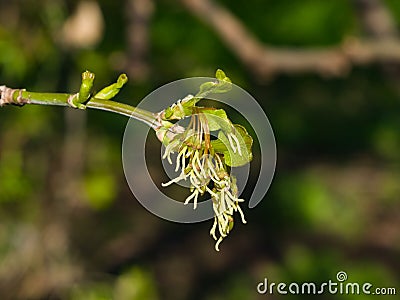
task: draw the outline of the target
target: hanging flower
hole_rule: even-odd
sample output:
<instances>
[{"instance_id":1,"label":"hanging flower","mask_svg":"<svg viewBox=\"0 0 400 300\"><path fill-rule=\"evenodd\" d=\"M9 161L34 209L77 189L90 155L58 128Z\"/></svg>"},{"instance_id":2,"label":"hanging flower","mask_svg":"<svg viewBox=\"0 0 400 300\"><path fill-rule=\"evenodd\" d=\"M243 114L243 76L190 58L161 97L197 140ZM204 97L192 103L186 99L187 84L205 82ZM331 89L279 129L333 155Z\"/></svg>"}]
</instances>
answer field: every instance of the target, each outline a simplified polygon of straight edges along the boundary
<instances>
[{"instance_id":1,"label":"hanging flower","mask_svg":"<svg viewBox=\"0 0 400 300\"><path fill-rule=\"evenodd\" d=\"M211 196L214 213L214 223L210 231L211 236L216 240L215 250L219 251L219 245L233 228L235 211L240 214L242 222L246 223L243 212L238 204L245 201L239 198L236 178L229 173L230 167L239 166L249 162L252 157L251 152L252 140L243 126L232 124L223 109L208 108L195 106L198 101L211 93L226 91L230 89L230 80L219 69L216 82L207 82L200 87L200 92L195 96L190 95L183 99L178 101L170 107L157 114L160 121L180 120L187 117L191 119L187 128L179 127L179 131L176 124L172 125L168 122L169 126L161 126L157 131L157 136L166 146L163 156L171 165L175 163L175 170L179 175L168 182L162 184L163 188L184 180L189 180L191 193L184 202L185 206L193 201L193 208L196 209L199 197L207 193ZM218 132L218 139L211 140L211 131ZM170 157L172 153L177 153L175 161ZM175 126L172 131L171 126Z\"/></svg>"}]
</instances>

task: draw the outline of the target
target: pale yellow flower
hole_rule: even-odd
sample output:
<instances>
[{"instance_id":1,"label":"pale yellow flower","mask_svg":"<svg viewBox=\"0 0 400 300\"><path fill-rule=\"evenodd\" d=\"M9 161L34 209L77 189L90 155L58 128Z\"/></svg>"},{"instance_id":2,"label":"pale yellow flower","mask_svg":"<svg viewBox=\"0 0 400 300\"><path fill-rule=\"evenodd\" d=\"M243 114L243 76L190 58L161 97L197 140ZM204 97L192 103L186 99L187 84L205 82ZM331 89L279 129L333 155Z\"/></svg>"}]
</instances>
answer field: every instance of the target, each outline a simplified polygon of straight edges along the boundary
<instances>
[{"instance_id":1,"label":"pale yellow flower","mask_svg":"<svg viewBox=\"0 0 400 300\"><path fill-rule=\"evenodd\" d=\"M189 125L184 132L175 136L168 144L165 149L163 156L170 164L175 164L175 171L179 173L177 177L161 185L165 187L183 180L189 180L191 193L184 202L185 206L193 201L193 209L197 208L199 197L207 193L211 196L214 213L214 223L210 231L211 236L216 240L215 249L219 252L219 246L222 241L229 233L233 226L234 221L233 216L234 212L239 212L243 223L246 223L243 212L238 204L244 200L238 198L237 191L236 179L228 173L228 168L224 162L221 154L214 153L210 141L210 136L209 125L206 117L200 112L191 116L191 120ZM234 152L242 156L242 151L240 142L234 131L227 135L230 146ZM174 163L171 157L171 153L178 153Z\"/></svg>"}]
</instances>

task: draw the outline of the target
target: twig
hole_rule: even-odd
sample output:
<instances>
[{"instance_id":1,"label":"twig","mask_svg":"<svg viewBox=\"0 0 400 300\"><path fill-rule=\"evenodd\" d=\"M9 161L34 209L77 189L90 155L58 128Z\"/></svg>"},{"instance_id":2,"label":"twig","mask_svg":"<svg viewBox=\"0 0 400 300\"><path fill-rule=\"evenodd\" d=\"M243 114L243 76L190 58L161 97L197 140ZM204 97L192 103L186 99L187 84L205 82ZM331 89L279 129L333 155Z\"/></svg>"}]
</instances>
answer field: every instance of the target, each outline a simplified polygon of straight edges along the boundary
<instances>
[{"instance_id":1,"label":"twig","mask_svg":"<svg viewBox=\"0 0 400 300\"><path fill-rule=\"evenodd\" d=\"M71 99L75 98L77 94L55 93L42 93L26 91L22 89L13 89L2 85L0 88L1 97L0 98L0 106L9 105L15 105L22 106L26 104L48 105L70 107L77 108L72 105ZM87 103L85 104L86 108L90 108L112 112L134 118L145 123L154 129L160 126L155 114L129 105L110 100L100 99L91 96Z\"/></svg>"}]
</instances>

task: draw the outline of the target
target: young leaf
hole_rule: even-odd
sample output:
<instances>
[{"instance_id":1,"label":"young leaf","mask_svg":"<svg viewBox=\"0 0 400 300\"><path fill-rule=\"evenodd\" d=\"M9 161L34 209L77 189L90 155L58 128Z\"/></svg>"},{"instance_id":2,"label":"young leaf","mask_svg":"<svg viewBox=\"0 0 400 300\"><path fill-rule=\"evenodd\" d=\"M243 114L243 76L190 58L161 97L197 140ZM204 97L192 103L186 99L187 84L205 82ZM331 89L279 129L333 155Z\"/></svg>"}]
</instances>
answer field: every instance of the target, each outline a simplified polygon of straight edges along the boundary
<instances>
[{"instance_id":1,"label":"young leaf","mask_svg":"<svg viewBox=\"0 0 400 300\"><path fill-rule=\"evenodd\" d=\"M250 162L253 158L252 153L252 147L253 141L252 137L248 134L246 129L242 126L234 123L235 133L240 145L241 152L240 154L238 150L234 151L225 133L222 131L219 132L218 139L224 144L226 149L223 153L225 159L225 163L229 166L236 167L244 165Z\"/></svg>"},{"instance_id":2,"label":"young leaf","mask_svg":"<svg viewBox=\"0 0 400 300\"><path fill-rule=\"evenodd\" d=\"M208 123L210 132L211 131L215 131L221 129L226 132L230 132L233 130L233 126L229 119L228 118L226 112L222 109L205 108L201 108L201 112L206 116Z\"/></svg>"},{"instance_id":3,"label":"young leaf","mask_svg":"<svg viewBox=\"0 0 400 300\"><path fill-rule=\"evenodd\" d=\"M198 95L203 97L209 94L210 93L212 93L216 86L216 83L212 82L204 82L200 87Z\"/></svg>"},{"instance_id":4,"label":"young leaf","mask_svg":"<svg viewBox=\"0 0 400 300\"><path fill-rule=\"evenodd\" d=\"M128 80L128 78L126 74L121 74L118 78L117 82L110 85L104 88L95 95L95 98L107 100L109 100L116 96L119 92L120 90Z\"/></svg>"},{"instance_id":5,"label":"young leaf","mask_svg":"<svg viewBox=\"0 0 400 300\"><path fill-rule=\"evenodd\" d=\"M224 80L226 77L227 79L227 77L224 72L220 69L217 69L216 74L216 78L219 80Z\"/></svg>"}]
</instances>

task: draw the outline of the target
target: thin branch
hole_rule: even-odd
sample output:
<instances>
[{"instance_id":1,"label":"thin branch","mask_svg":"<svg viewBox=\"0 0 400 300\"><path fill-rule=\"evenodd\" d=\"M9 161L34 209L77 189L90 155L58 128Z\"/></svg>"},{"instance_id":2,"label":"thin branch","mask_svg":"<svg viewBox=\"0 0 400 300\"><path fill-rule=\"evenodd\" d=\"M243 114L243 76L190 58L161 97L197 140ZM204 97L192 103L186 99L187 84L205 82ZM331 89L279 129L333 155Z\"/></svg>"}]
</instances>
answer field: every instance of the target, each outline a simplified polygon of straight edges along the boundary
<instances>
[{"instance_id":1,"label":"thin branch","mask_svg":"<svg viewBox=\"0 0 400 300\"><path fill-rule=\"evenodd\" d=\"M325 76L342 76L347 74L354 65L368 64L381 61L400 62L400 41L397 37L387 38L383 41L374 39L362 40L355 38L347 38L341 45L325 48L319 48L299 49L274 47L262 44L245 26L239 19L226 9L212 0L181 0L185 7L205 23L211 27L231 51L236 54L239 60L261 80L265 80L280 73L287 73L291 74L308 72L315 73Z\"/></svg>"},{"instance_id":2,"label":"thin branch","mask_svg":"<svg viewBox=\"0 0 400 300\"><path fill-rule=\"evenodd\" d=\"M115 101L99 99L95 98L91 98L91 99L86 106L90 108L107 111L116 113L130 117L136 119L145 123L154 129L161 126L156 118L155 114L145 110L122 103L116 102Z\"/></svg>"},{"instance_id":3,"label":"thin branch","mask_svg":"<svg viewBox=\"0 0 400 300\"><path fill-rule=\"evenodd\" d=\"M5 86L0 86L0 106L9 105L7 104L22 106L26 104L49 105L71 107L71 100L78 94L54 93L42 93L26 91L21 89L12 89ZM116 113L133 118L145 123L154 129L159 127L161 125L154 114L148 111L131 106L126 104L108 100L91 97L85 105L88 108L97 109Z\"/></svg>"}]
</instances>

